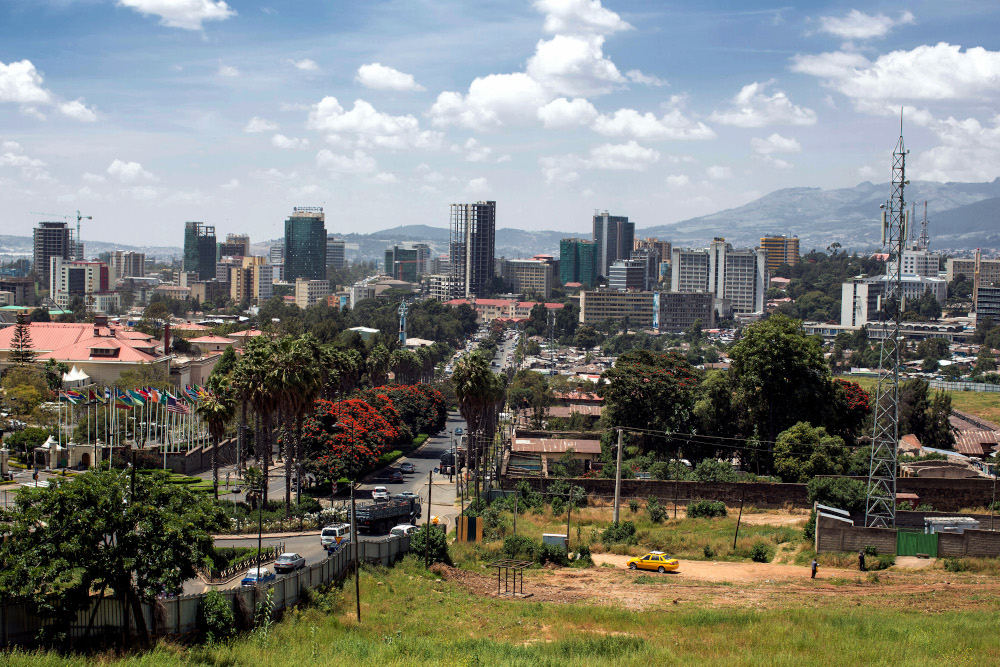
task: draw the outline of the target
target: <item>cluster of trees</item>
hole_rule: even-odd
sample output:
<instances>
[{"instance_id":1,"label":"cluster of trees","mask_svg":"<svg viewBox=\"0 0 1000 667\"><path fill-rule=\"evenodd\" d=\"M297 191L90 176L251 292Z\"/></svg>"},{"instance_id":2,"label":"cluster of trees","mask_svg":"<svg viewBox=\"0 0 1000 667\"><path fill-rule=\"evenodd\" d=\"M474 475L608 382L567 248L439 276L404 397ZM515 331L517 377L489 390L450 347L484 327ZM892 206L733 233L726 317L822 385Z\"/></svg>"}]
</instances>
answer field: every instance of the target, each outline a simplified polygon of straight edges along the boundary
<instances>
[{"instance_id":1,"label":"cluster of trees","mask_svg":"<svg viewBox=\"0 0 1000 667\"><path fill-rule=\"evenodd\" d=\"M873 275L885 271L885 262L877 259L839 252L838 248L831 247L829 253L814 250L804 255L794 267L784 264L778 268L777 275L789 278L791 282L783 294L793 299L794 303L783 304L777 312L799 319L824 322L840 317L841 284L852 277L860 275ZM782 295L780 291L776 290L767 297L776 298Z\"/></svg>"}]
</instances>

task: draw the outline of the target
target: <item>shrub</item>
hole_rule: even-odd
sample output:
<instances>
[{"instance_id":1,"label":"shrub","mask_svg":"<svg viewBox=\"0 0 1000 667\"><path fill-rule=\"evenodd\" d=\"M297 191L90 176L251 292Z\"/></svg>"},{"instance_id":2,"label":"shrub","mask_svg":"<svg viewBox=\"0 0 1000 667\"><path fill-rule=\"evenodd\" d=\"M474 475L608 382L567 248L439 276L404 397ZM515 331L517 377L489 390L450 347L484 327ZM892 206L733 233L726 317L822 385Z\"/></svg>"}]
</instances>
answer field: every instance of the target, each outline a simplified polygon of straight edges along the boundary
<instances>
[{"instance_id":1,"label":"shrub","mask_svg":"<svg viewBox=\"0 0 1000 667\"><path fill-rule=\"evenodd\" d=\"M689 504L687 510L687 518L706 518L723 517L727 516L727 511L724 503L720 501L699 500Z\"/></svg>"},{"instance_id":2,"label":"shrub","mask_svg":"<svg viewBox=\"0 0 1000 667\"><path fill-rule=\"evenodd\" d=\"M646 509L650 519L654 523L661 523L667 514L666 510L661 504L658 499L654 497L647 498Z\"/></svg>"},{"instance_id":3,"label":"shrub","mask_svg":"<svg viewBox=\"0 0 1000 667\"><path fill-rule=\"evenodd\" d=\"M639 503L638 499L633 498L628 501L629 508L632 513L637 513L639 510Z\"/></svg>"},{"instance_id":4,"label":"shrub","mask_svg":"<svg viewBox=\"0 0 1000 667\"><path fill-rule=\"evenodd\" d=\"M589 546L585 545L580 545L576 551L577 562L582 564L593 565L592 555Z\"/></svg>"},{"instance_id":5,"label":"shrub","mask_svg":"<svg viewBox=\"0 0 1000 667\"><path fill-rule=\"evenodd\" d=\"M533 561L538 547L536 543L529 538L523 535L510 535L504 538L503 546L501 552L504 558L508 559L525 560Z\"/></svg>"},{"instance_id":6,"label":"shrub","mask_svg":"<svg viewBox=\"0 0 1000 667\"><path fill-rule=\"evenodd\" d=\"M714 558L716 554L715 550L714 550L710 544L706 544L703 550L704 556L707 558Z\"/></svg>"},{"instance_id":7,"label":"shrub","mask_svg":"<svg viewBox=\"0 0 1000 667\"><path fill-rule=\"evenodd\" d=\"M816 477L809 481L807 485L808 499L810 503L816 502L830 506L850 512L859 512L864 511L867 497L867 486L864 481L840 477Z\"/></svg>"},{"instance_id":8,"label":"shrub","mask_svg":"<svg viewBox=\"0 0 1000 667\"><path fill-rule=\"evenodd\" d=\"M866 561L866 569L872 571L878 571L887 569L895 564L895 555L889 554L881 555Z\"/></svg>"},{"instance_id":9,"label":"shrub","mask_svg":"<svg viewBox=\"0 0 1000 667\"><path fill-rule=\"evenodd\" d=\"M737 481L737 474L730 463L714 459L705 459L698 463L693 472L694 477L697 481L704 482L733 482Z\"/></svg>"},{"instance_id":10,"label":"shrub","mask_svg":"<svg viewBox=\"0 0 1000 667\"><path fill-rule=\"evenodd\" d=\"M235 616L232 605L226 597L216 589L212 588L203 596L198 611L198 626L205 635L209 642L222 641L232 636L235 626Z\"/></svg>"},{"instance_id":11,"label":"shrub","mask_svg":"<svg viewBox=\"0 0 1000 667\"><path fill-rule=\"evenodd\" d=\"M773 553L770 545L763 541L757 541L751 546L750 557L754 562L765 563L769 563L773 557Z\"/></svg>"},{"instance_id":12,"label":"shrub","mask_svg":"<svg viewBox=\"0 0 1000 667\"><path fill-rule=\"evenodd\" d=\"M552 499L551 506L552 513L555 515L562 514L566 509L566 504L564 500L560 497L556 497Z\"/></svg>"},{"instance_id":13,"label":"shrub","mask_svg":"<svg viewBox=\"0 0 1000 667\"><path fill-rule=\"evenodd\" d=\"M433 562L442 562L449 565L453 565L448 550L445 532L442 528L434 526L430 527L428 532L428 526L423 525L411 534L411 552L420 555L424 554L425 546L425 542L429 531L429 559Z\"/></svg>"},{"instance_id":14,"label":"shrub","mask_svg":"<svg viewBox=\"0 0 1000 667\"><path fill-rule=\"evenodd\" d=\"M916 510L922 512L931 512L935 510L932 505L928 503L922 503L917 506Z\"/></svg>"},{"instance_id":15,"label":"shrub","mask_svg":"<svg viewBox=\"0 0 1000 667\"><path fill-rule=\"evenodd\" d=\"M873 545L866 545L863 550L866 556L878 556L877 548Z\"/></svg>"},{"instance_id":16,"label":"shrub","mask_svg":"<svg viewBox=\"0 0 1000 667\"><path fill-rule=\"evenodd\" d=\"M613 524L607 527L603 532L601 536L601 540L605 545L619 543L631 544L636 542L635 536L636 532L635 525L629 521L625 521L617 524Z\"/></svg>"},{"instance_id":17,"label":"shrub","mask_svg":"<svg viewBox=\"0 0 1000 667\"><path fill-rule=\"evenodd\" d=\"M963 572L969 570L968 564L965 560L956 558L946 558L944 561L944 569L949 572Z\"/></svg>"},{"instance_id":18,"label":"shrub","mask_svg":"<svg viewBox=\"0 0 1000 667\"><path fill-rule=\"evenodd\" d=\"M549 562L564 566L568 564L567 554L564 547L551 544L542 543L536 553L539 564L544 565Z\"/></svg>"},{"instance_id":19,"label":"shrub","mask_svg":"<svg viewBox=\"0 0 1000 667\"><path fill-rule=\"evenodd\" d=\"M815 509L812 509L808 520L803 529L803 536L805 540L810 541L815 540L816 514Z\"/></svg>"}]
</instances>

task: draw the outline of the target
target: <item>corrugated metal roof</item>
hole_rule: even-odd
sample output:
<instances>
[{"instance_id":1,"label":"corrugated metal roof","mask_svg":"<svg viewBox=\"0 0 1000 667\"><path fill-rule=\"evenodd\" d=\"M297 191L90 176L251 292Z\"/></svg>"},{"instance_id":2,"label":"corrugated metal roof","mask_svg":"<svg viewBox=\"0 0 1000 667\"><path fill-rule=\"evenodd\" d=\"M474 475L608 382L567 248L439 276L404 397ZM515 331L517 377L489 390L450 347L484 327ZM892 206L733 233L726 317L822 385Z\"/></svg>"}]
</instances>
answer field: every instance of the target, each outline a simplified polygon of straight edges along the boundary
<instances>
[{"instance_id":1,"label":"corrugated metal roof","mask_svg":"<svg viewBox=\"0 0 1000 667\"><path fill-rule=\"evenodd\" d=\"M534 452L539 453L556 453L561 454L570 449L577 453L590 454L600 454L601 450L600 440L545 439L541 438L516 438L513 442L512 451L518 453Z\"/></svg>"},{"instance_id":2,"label":"corrugated metal roof","mask_svg":"<svg viewBox=\"0 0 1000 667\"><path fill-rule=\"evenodd\" d=\"M574 405L572 406L553 406L548 409L548 413L550 417L568 418L574 413L581 414L587 416L600 416L602 412L602 405Z\"/></svg>"}]
</instances>

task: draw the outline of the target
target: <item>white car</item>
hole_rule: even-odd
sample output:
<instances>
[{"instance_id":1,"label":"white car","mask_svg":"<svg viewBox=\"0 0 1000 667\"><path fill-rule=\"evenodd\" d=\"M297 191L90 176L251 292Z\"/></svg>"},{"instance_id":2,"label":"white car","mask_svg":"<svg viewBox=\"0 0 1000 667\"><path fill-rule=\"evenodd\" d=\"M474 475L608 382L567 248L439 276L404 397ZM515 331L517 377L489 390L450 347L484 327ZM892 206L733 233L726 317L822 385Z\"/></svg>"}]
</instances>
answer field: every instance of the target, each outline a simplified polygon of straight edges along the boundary
<instances>
[{"instance_id":1,"label":"white car","mask_svg":"<svg viewBox=\"0 0 1000 667\"><path fill-rule=\"evenodd\" d=\"M391 529L390 534L392 536L406 536L411 534L418 529L416 526L409 524L402 524L396 526Z\"/></svg>"},{"instance_id":2,"label":"white car","mask_svg":"<svg viewBox=\"0 0 1000 667\"><path fill-rule=\"evenodd\" d=\"M341 543L350 542L350 525L343 523L324 527L321 533L321 545L328 550L333 549L337 549Z\"/></svg>"},{"instance_id":3,"label":"white car","mask_svg":"<svg viewBox=\"0 0 1000 667\"><path fill-rule=\"evenodd\" d=\"M386 487L382 486L376 486L372 492L372 496L375 501L382 500L388 501L390 498L390 494Z\"/></svg>"}]
</instances>

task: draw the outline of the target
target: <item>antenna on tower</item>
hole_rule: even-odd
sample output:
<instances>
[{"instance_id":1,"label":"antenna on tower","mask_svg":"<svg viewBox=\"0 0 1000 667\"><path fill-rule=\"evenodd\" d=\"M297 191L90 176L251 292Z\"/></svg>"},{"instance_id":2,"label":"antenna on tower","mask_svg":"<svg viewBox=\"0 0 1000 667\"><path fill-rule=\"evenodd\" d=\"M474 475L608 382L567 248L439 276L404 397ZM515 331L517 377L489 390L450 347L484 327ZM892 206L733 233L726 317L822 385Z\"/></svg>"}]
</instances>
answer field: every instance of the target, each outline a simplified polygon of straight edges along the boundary
<instances>
[{"instance_id":1,"label":"antenna on tower","mask_svg":"<svg viewBox=\"0 0 1000 667\"><path fill-rule=\"evenodd\" d=\"M893 154L891 197L882 207L882 237L889 250L881 319L884 333L881 347L874 410L874 421L866 503L865 525L869 527L895 528L896 481L899 431L899 374L901 338L900 334L903 303L901 284L902 257L907 233L907 216L904 189L908 182L905 177L905 160L907 153L902 136L902 113L901 109L900 136Z\"/></svg>"},{"instance_id":2,"label":"antenna on tower","mask_svg":"<svg viewBox=\"0 0 1000 667\"><path fill-rule=\"evenodd\" d=\"M927 250L929 247L929 223L927 215L927 202L925 199L924 206L924 213L921 225L921 231L918 240L918 247L923 250Z\"/></svg>"}]
</instances>

